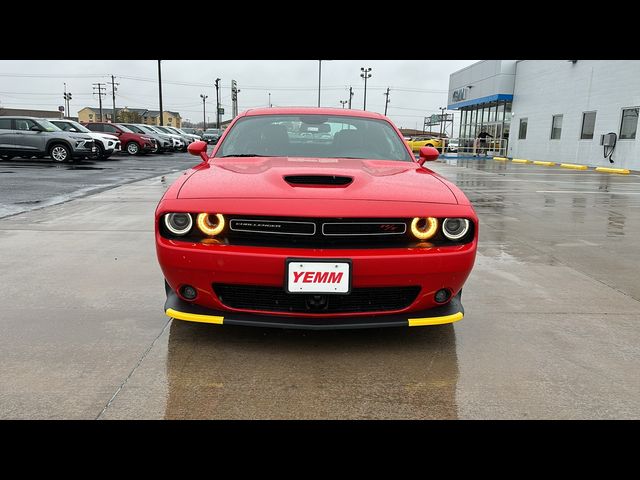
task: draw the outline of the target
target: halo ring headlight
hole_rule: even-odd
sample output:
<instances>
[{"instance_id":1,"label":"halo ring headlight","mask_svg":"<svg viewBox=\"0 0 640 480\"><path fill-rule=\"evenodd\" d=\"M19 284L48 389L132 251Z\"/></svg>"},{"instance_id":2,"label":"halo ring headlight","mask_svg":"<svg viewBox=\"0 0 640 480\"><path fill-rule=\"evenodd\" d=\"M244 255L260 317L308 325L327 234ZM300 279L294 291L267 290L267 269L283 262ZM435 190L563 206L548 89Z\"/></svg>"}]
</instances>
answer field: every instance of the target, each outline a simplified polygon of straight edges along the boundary
<instances>
[{"instance_id":1,"label":"halo ring headlight","mask_svg":"<svg viewBox=\"0 0 640 480\"><path fill-rule=\"evenodd\" d=\"M212 218L214 214L200 213L197 218L197 224L202 233L209 236L213 236L217 235L222 232L225 226L225 220L223 214L215 214L216 222L212 222Z\"/></svg>"},{"instance_id":2,"label":"halo ring headlight","mask_svg":"<svg viewBox=\"0 0 640 480\"><path fill-rule=\"evenodd\" d=\"M432 237L437 232L438 226L438 222L437 218L431 217L415 217L411 223L411 231L413 235L417 238L421 240L426 240Z\"/></svg>"},{"instance_id":3,"label":"halo ring headlight","mask_svg":"<svg viewBox=\"0 0 640 480\"><path fill-rule=\"evenodd\" d=\"M164 223L166 227L169 231L175 235L181 236L187 234L191 229L193 225L193 221L191 215L187 213L169 213L164 216Z\"/></svg>"},{"instance_id":4,"label":"halo ring headlight","mask_svg":"<svg viewBox=\"0 0 640 480\"><path fill-rule=\"evenodd\" d=\"M446 218L443 223L442 230L447 239L452 240L458 240L466 235L469 230L470 224L468 219L460 218Z\"/></svg>"}]
</instances>

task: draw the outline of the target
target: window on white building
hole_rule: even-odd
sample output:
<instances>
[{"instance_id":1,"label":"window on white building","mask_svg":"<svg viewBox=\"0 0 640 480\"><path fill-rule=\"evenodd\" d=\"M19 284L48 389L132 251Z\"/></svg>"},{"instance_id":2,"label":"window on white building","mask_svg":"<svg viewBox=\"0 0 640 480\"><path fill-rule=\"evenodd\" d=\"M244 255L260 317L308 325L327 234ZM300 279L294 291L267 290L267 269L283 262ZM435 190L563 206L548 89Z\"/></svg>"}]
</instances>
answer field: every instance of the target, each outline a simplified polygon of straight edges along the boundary
<instances>
[{"instance_id":1,"label":"window on white building","mask_svg":"<svg viewBox=\"0 0 640 480\"><path fill-rule=\"evenodd\" d=\"M635 139L637 129L638 119L640 108L636 107L636 108L623 109L621 126L619 139Z\"/></svg>"},{"instance_id":2,"label":"window on white building","mask_svg":"<svg viewBox=\"0 0 640 480\"><path fill-rule=\"evenodd\" d=\"M584 112L583 117L581 133L580 139L593 139L595 124L596 116L596 112Z\"/></svg>"},{"instance_id":3,"label":"window on white building","mask_svg":"<svg viewBox=\"0 0 640 480\"><path fill-rule=\"evenodd\" d=\"M526 139L528 119L526 118L521 118L519 124L519 130L518 139Z\"/></svg>"},{"instance_id":4,"label":"window on white building","mask_svg":"<svg viewBox=\"0 0 640 480\"><path fill-rule=\"evenodd\" d=\"M563 115L554 115L552 120L551 139L561 139L562 123Z\"/></svg>"}]
</instances>

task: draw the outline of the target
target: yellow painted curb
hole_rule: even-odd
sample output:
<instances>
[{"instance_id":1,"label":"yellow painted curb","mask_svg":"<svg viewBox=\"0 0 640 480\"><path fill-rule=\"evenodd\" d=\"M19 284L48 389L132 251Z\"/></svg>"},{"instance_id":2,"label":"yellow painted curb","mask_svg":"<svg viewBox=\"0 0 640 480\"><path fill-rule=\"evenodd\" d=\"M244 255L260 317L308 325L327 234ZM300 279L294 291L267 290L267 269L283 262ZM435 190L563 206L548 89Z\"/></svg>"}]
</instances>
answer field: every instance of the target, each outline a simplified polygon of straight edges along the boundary
<instances>
[{"instance_id":1,"label":"yellow painted curb","mask_svg":"<svg viewBox=\"0 0 640 480\"><path fill-rule=\"evenodd\" d=\"M565 168L579 170L587 170L588 168L589 167L585 165L569 164L562 163L561 165L560 163L560 167Z\"/></svg>"},{"instance_id":2,"label":"yellow painted curb","mask_svg":"<svg viewBox=\"0 0 640 480\"><path fill-rule=\"evenodd\" d=\"M512 162L515 163L530 163L530 161L529 160L521 159L513 159Z\"/></svg>"},{"instance_id":3,"label":"yellow painted curb","mask_svg":"<svg viewBox=\"0 0 640 480\"><path fill-rule=\"evenodd\" d=\"M504 157L493 157L493 160L500 161L507 161L508 159Z\"/></svg>"},{"instance_id":4,"label":"yellow painted curb","mask_svg":"<svg viewBox=\"0 0 640 480\"><path fill-rule=\"evenodd\" d=\"M596 167L595 170L597 171L611 173L624 174L628 174L631 172L627 169L610 168L606 167Z\"/></svg>"},{"instance_id":5,"label":"yellow painted curb","mask_svg":"<svg viewBox=\"0 0 640 480\"><path fill-rule=\"evenodd\" d=\"M556 163L548 161L533 161L533 164L537 165L550 166L555 166L556 164Z\"/></svg>"}]
</instances>

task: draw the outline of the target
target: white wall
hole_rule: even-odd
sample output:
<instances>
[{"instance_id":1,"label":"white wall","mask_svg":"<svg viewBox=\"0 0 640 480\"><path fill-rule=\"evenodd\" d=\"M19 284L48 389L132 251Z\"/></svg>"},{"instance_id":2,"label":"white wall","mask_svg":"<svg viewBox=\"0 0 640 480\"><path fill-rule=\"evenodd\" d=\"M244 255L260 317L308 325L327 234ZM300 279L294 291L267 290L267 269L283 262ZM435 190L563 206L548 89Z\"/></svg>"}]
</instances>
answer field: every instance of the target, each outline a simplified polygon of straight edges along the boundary
<instances>
[{"instance_id":1,"label":"white wall","mask_svg":"<svg viewBox=\"0 0 640 480\"><path fill-rule=\"evenodd\" d=\"M607 166L640 170L640 130L634 140L618 140L613 156L614 165L603 157L603 148L600 144L600 134L614 132L619 135L623 108L640 106L640 61L602 60L580 60L575 64L565 60L530 60L517 62L508 156L527 159L582 164L593 166ZM596 111L594 138L590 140L580 140L583 112ZM563 114L561 140L550 140L552 116L556 114ZM526 140L518 140L519 120L524 117L529 118Z\"/></svg>"}]
</instances>

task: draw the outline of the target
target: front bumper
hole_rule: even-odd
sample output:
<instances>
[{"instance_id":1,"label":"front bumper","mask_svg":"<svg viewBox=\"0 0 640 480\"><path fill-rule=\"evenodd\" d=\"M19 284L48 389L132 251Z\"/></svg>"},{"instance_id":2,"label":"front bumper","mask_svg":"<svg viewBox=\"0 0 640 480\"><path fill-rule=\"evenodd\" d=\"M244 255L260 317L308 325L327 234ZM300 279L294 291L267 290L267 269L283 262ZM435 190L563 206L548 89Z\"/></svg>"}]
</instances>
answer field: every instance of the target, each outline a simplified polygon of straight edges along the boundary
<instances>
[{"instance_id":1,"label":"front bumper","mask_svg":"<svg viewBox=\"0 0 640 480\"><path fill-rule=\"evenodd\" d=\"M354 317L340 317L278 316L216 310L203 307L181 300L173 290L166 285L167 299L164 307L166 315L175 319L187 321L225 325L257 326L261 327L322 330L341 329L423 326L453 323L462 319L464 315L464 309L461 302L461 291L446 305L424 310L398 314L373 315Z\"/></svg>"}]
</instances>

